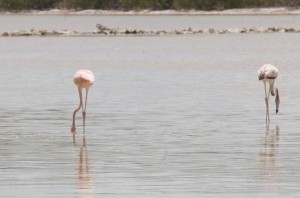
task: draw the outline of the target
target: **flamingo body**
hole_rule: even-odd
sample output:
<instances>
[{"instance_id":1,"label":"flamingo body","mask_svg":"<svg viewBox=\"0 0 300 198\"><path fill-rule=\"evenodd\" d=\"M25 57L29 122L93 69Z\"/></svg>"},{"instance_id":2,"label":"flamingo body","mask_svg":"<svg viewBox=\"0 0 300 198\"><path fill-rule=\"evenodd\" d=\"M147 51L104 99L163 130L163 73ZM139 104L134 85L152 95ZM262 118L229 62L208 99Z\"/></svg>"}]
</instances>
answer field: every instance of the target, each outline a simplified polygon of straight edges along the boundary
<instances>
[{"instance_id":1,"label":"flamingo body","mask_svg":"<svg viewBox=\"0 0 300 198\"><path fill-rule=\"evenodd\" d=\"M83 131L85 134L85 125L86 109L88 93L89 89L94 83L94 76L92 72L88 70L83 69L76 72L74 76L73 81L77 86L79 95L80 103L78 107L73 113L73 121L71 129L71 131L73 134L73 142L75 142L75 134L76 132L75 119L76 114L81 108L82 110L83 124ZM83 102L82 89L85 89L86 91L85 103L83 106Z\"/></svg>"},{"instance_id":2,"label":"flamingo body","mask_svg":"<svg viewBox=\"0 0 300 198\"><path fill-rule=\"evenodd\" d=\"M264 83L265 93L266 112L266 122L267 126L270 122L269 111L269 100L270 92L273 97L276 93L275 101L276 105L276 113L278 113L279 105L280 101L279 96L279 92L277 88L276 87L276 92L275 94L274 86L275 80L278 76L278 69L274 66L270 64L264 64L258 71L258 79ZM267 94L267 91L266 84L269 83L269 90Z\"/></svg>"},{"instance_id":3,"label":"flamingo body","mask_svg":"<svg viewBox=\"0 0 300 198\"><path fill-rule=\"evenodd\" d=\"M94 81L94 76L92 72L88 70L80 70L76 72L74 76L73 81L77 86L82 88L86 88L86 89L91 87L93 85Z\"/></svg>"},{"instance_id":4,"label":"flamingo body","mask_svg":"<svg viewBox=\"0 0 300 198\"><path fill-rule=\"evenodd\" d=\"M276 79L278 75L278 69L274 66L270 64L266 64L262 66L258 71L258 76L259 80L266 81L270 81L272 79Z\"/></svg>"}]
</instances>

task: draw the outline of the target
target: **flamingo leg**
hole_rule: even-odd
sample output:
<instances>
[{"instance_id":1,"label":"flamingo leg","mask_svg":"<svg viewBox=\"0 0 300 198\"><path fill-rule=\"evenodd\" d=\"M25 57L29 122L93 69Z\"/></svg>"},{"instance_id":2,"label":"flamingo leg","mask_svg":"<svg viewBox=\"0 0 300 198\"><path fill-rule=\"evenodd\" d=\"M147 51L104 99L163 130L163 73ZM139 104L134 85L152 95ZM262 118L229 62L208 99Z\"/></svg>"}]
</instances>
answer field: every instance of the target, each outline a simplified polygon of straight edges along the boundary
<instances>
[{"instance_id":1,"label":"flamingo leg","mask_svg":"<svg viewBox=\"0 0 300 198\"><path fill-rule=\"evenodd\" d=\"M268 103L267 107L268 106L267 110L268 116L268 125L270 123L270 119L269 110L269 99L271 90L271 86L273 85L270 84L268 95L267 100L267 105Z\"/></svg>"},{"instance_id":2,"label":"flamingo leg","mask_svg":"<svg viewBox=\"0 0 300 198\"><path fill-rule=\"evenodd\" d=\"M264 81L265 91L265 96L266 110L266 123L267 125L268 115L268 109L267 111L268 107L268 104L267 91L266 83Z\"/></svg>"},{"instance_id":3,"label":"flamingo leg","mask_svg":"<svg viewBox=\"0 0 300 198\"><path fill-rule=\"evenodd\" d=\"M266 123L268 126L268 119L269 121L268 114L268 99L267 95L266 82L264 82L265 93L265 97L266 109Z\"/></svg>"},{"instance_id":4,"label":"flamingo leg","mask_svg":"<svg viewBox=\"0 0 300 198\"><path fill-rule=\"evenodd\" d=\"M82 105L82 108L83 122L83 126L84 132L85 134L85 123L86 113L86 109L88 94L88 90L89 90L87 87L86 91L86 95L84 109Z\"/></svg>"},{"instance_id":5,"label":"flamingo leg","mask_svg":"<svg viewBox=\"0 0 300 198\"><path fill-rule=\"evenodd\" d=\"M76 113L79 111L82 106L82 88L78 87L78 91L80 100L80 103L77 109L75 109L75 111L73 113L73 121L71 129L71 131L73 134L73 142L75 142L75 135L76 131L75 120Z\"/></svg>"}]
</instances>

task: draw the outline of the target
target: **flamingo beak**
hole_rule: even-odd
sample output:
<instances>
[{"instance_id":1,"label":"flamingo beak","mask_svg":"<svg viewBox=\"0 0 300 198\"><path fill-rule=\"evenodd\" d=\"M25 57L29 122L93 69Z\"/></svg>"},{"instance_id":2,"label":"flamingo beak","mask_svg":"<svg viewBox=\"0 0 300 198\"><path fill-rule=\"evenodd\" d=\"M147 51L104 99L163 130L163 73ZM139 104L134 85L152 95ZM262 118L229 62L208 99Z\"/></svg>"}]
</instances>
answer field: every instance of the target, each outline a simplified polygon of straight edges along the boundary
<instances>
[{"instance_id":1,"label":"flamingo beak","mask_svg":"<svg viewBox=\"0 0 300 198\"><path fill-rule=\"evenodd\" d=\"M73 139L73 143L75 143L75 136L76 132L74 132L76 131L72 132Z\"/></svg>"}]
</instances>

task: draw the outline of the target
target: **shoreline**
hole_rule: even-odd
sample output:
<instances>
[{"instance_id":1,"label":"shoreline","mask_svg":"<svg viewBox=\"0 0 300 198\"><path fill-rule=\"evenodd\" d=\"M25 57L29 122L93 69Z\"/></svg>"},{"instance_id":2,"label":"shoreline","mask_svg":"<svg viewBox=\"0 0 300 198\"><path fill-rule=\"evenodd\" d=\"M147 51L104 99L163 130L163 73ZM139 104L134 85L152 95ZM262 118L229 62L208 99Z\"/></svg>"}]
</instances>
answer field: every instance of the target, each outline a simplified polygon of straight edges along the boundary
<instances>
[{"instance_id":1,"label":"shoreline","mask_svg":"<svg viewBox=\"0 0 300 198\"><path fill-rule=\"evenodd\" d=\"M147 10L141 10L135 11L133 10L129 11L107 10L82 10L78 11L74 10L54 9L42 11L36 10L29 10L12 12L8 11L0 11L0 15L60 15L89 16L100 15L98 16L104 15L136 16L142 15L141 16L147 15L154 16L171 16L190 15L195 16L200 15L198 16L207 15L239 15L300 15L300 8L297 9L295 8L279 7L277 8L258 8L236 9L231 9L220 11L211 11L189 10L163 10L159 11Z\"/></svg>"},{"instance_id":2,"label":"shoreline","mask_svg":"<svg viewBox=\"0 0 300 198\"><path fill-rule=\"evenodd\" d=\"M93 31L84 32L65 30L38 30L32 29L28 31L23 30L19 31L9 32L0 32L0 37L25 37L38 36L42 37L53 36L126 36L130 35L139 36L153 36L188 35L194 35L201 34L208 35L212 34L216 35L227 34L242 34L275 33L300 33L300 29L290 28L275 27L263 28L244 28L222 29L212 29L214 28L206 29L193 29L191 28L179 30L165 31L167 30L143 30L128 28L124 29L114 28L109 28L100 24L97 24L97 30Z\"/></svg>"}]
</instances>

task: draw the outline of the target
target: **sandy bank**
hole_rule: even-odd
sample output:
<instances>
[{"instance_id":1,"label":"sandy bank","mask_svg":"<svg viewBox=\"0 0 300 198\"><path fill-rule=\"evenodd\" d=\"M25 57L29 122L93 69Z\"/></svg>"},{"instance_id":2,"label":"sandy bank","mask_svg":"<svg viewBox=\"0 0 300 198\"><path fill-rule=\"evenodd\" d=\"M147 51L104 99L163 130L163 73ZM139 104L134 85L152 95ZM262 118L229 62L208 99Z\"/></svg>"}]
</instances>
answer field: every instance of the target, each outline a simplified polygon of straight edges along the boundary
<instances>
[{"instance_id":1,"label":"sandy bank","mask_svg":"<svg viewBox=\"0 0 300 198\"><path fill-rule=\"evenodd\" d=\"M121 29L119 28L109 28L98 23L97 28L99 30L84 32L64 30L37 30L33 29L28 31L23 30L19 31L9 32L0 32L0 36L5 37L9 37L32 36L119 36L126 35L149 36L154 36L177 35L186 35L207 34L232 34L267 33L300 33L300 29L290 28L275 27L263 28L244 28L222 29L193 29L191 28L179 30L172 30L168 31L164 30L142 30L130 28Z\"/></svg>"},{"instance_id":2,"label":"sandy bank","mask_svg":"<svg viewBox=\"0 0 300 198\"><path fill-rule=\"evenodd\" d=\"M0 12L0 14L5 15L13 14L28 15L300 15L300 9L296 9L281 7L277 8L264 8L242 9L232 9L220 11L209 11L187 10L178 11L174 10L154 11L149 10L131 11L126 11L104 10L84 10L80 11L70 10L55 9L44 11L32 10L28 11L12 12Z\"/></svg>"}]
</instances>

